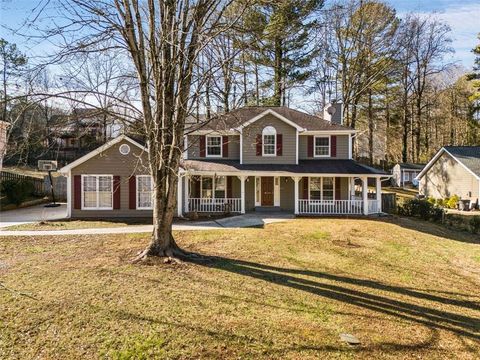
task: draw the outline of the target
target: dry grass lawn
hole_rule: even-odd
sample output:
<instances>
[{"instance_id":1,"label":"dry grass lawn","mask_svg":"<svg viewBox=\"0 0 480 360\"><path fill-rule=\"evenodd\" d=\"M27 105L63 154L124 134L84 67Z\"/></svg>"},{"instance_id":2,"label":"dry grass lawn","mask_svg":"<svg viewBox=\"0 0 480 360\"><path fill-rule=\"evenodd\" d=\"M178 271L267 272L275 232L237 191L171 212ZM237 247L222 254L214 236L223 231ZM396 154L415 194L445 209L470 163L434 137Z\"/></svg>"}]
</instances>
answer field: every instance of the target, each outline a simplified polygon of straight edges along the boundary
<instances>
[{"instance_id":1,"label":"dry grass lawn","mask_svg":"<svg viewBox=\"0 0 480 360\"><path fill-rule=\"evenodd\" d=\"M60 230L83 229L99 228L122 227L129 226L127 225L146 224L140 220L134 221L125 221L117 220L119 221L109 220L50 220L52 221L47 221L17 225L13 225L8 227L5 227L4 230L15 231L34 230Z\"/></svg>"},{"instance_id":2,"label":"dry grass lawn","mask_svg":"<svg viewBox=\"0 0 480 360\"><path fill-rule=\"evenodd\" d=\"M62 237L0 238L0 281L8 290L0 289L0 359L153 359L157 358L180 359L260 359L388 358L395 359L478 359L480 350L480 240L466 233L454 232L435 225L407 219L374 220L360 219L299 219L291 222L268 225L265 229L177 232L178 243L187 250L211 256L207 261L174 265L153 264L133 265L128 262L148 241L148 234ZM354 347L340 342L340 333L350 333L361 339L361 345Z\"/></svg>"}]
</instances>

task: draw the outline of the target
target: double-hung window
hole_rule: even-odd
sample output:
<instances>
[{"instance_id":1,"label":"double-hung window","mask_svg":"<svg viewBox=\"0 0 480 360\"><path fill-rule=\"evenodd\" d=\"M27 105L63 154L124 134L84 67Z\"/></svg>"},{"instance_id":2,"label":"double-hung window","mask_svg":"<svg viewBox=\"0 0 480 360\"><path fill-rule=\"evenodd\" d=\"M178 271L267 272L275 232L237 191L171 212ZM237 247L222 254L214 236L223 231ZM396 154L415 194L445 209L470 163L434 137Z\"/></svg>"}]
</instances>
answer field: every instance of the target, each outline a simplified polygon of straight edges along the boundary
<instances>
[{"instance_id":1,"label":"double-hung window","mask_svg":"<svg viewBox=\"0 0 480 360\"><path fill-rule=\"evenodd\" d=\"M315 157L329 157L330 155L330 137L328 136L316 136L315 138L314 149L314 153Z\"/></svg>"},{"instance_id":2,"label":"double-hung window","mask_svg":"<svg viewBox=\"0 0 480 360\"><path fill-rule=\"evenodd\" d=\"M201 181L201 198L212 199L210 198L222 199L226 197L226 176L219 176L215 177L209 176L202 176Z\"/></svg>"},{"instance_id":3,"label":"double-hung window","mask_svg":"<svg viewBox=\"0 0 480 360\"><path fill-rule=\"evenodd\" d=\"M323 197L322 200L334 200L334 179L331 177L325 177L321 179L323 179L322 194Z\"/></svg>"},{"instance_id":4,"label":"double-hung window","mask_svg":"<svg viewBox=\"0 0 480 360\"><path fill-rule=\"evenodd\" d=\"M206 139L206 156L209 157L222 157L222 136L207 136Z\"/></svg>"},{"instance_id":5,"label":"double-hung window","mask_svg":"<svg viewBox=\"0 0 480 360\"><path fill-rule=\"evenodd\" d=\"M151 175L137 175L136 178L137 199L136 197L137 205L137 209L143 210L152 209L153 207L153 184Z\"/></svg>"},{"instance_id":6,"label":"double-hung window","mask_svg":"<svg viewBox=\"0 0 480 360\"><path fill-rule=\"evenodd\" d=\"M334 177L311 177L309 180L309 186L310 200L334 200Z\"/></svg>"},{"instance_id":7,"label":"double-hung window","mask_svg":"<svg viewBox=\"0 0 480 360\"><path fill-rule=\"evenodd\" d=\"M213 177L202 177L201 180L201 197L204 198L212 198L213 196Z\"/></svg>"},{"instance_id":8,"label":"double-hung window","mask_svg":"<svg viewBox=\"0 0 480 360\"><path fill-rule=\"evenodd\" d=\"M113 175L82 175L82 209L87 210L91 209L94 210L113 210Z\"/></svg>"},{"instance_id":9,"label":"double-hung window","mask_svg":"<svg viewBox=\"0 0 480 360\"><path fill-rule=\"evenodd\" d=\"M215 198L225 198L226 196L226 177L224 176L219 176L215 178Z\"/></svg>"},{"instance_id":10,"label":"double-hung window","mask_svg":"<svg viewBox=\"0 0 480 360\"><path fill-rule=\"evenodd\" d=\"M308 179L310 180L310 200L321 200L321 189L322 191L321 182L321 178L317 177L316 177ZM307 181L309 180L305 180L303 181Z\"/></svg>"},{"instance_id":11,"label":"double-hung window","mask_svg":"<svg viewBox=\"0 0 480 360\"><path fill-rule=\"evenodd\" d=\"M276 130L273 126L268 126L263 129L262 134L262 144L263 142L262 151L262 155L265 156L276 156Z\"/></svg>"}]
</instances>

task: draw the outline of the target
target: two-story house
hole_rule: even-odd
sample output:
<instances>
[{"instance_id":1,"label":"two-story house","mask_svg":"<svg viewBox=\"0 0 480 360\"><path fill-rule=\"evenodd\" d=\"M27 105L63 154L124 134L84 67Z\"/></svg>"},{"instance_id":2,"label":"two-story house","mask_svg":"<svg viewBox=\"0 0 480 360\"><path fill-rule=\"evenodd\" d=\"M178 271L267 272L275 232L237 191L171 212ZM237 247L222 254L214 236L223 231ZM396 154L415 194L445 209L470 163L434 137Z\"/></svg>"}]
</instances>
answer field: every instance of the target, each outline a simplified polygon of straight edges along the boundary
<instances>
[{"instance_id":1,"label":"two-story house","mask_svg":"<svg viewBox=\"0 0 480 360\"><path fill-rule=\"evenodd\" d=\"M381 212L381 178L389 177L385 173L358 163L352 159L352 141L356 131L342 125L341 110L325 112L323 118L285 107L245 107L215 117L207 123L190 125L185 137L185 152L179 176L177 211L179 217L193 211L207 213L262 211L282 210L301 215L364 215ZM69 175L69 214L74 217L116 217L151 216L152 196L151 180L146 167L148 163L145 151L142 145L125 136L121 136L60 170ZM368 193L368 178L376 178L376 192L373 198Z\"/></svg>"}]
</instances>

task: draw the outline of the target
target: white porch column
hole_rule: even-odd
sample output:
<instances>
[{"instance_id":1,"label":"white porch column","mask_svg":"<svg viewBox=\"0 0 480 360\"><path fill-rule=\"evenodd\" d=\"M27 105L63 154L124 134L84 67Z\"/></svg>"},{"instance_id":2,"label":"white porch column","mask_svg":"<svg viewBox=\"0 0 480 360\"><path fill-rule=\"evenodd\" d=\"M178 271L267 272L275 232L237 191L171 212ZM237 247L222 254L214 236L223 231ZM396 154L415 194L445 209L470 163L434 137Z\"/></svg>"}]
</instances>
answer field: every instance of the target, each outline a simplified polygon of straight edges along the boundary
<instances>
[{"instance_id":1,"label":"white porch column","mask_svg":"<svg viewBox=\"0 0 480 360\"><path fill-rule=\"evenodd\" d=\"M366 177L362 177L362 191L363 207L363 211L364 215L368 215L368 178Z\"/></svg>"},{"instance_id":2,"label":"white porch column","mask_svg":"<svg viewBox=\"0 0 480 360\"><path fill-rule=\"evenodd\" d=\"M183 176L179 175L178 179L177 188L177 216L180 217L183 215L182 207L183 205L183 201L182 186Z\"/></svg>"},{"instance_id":3,"label":"white porch column","mask_svg":"<svg viewBox=\"0 0 480 360\"><path fill-rule=\"evenodd\" d=\"M292 177L292 178L294 181L294 214L297 215L299 214L299 182L301 178L299 177Z\"/></svg>"},{"instance_id":4,"label":"white porch column","mask_svg":"<svg viewBox=\"0 0 480 360\"><path fill-rule=\"evenodd\" d=\"M352 177L348 180L350 180L350 200L354 200L355 198L355 179L356 178Z\"/></svg>"},{"instance_id":5,"label":"white porch column","mask_svg":"<svg viewBox=\"0 0 480 360\"><path fill-rule=\"evenodd\" d=\"M186 175L185 175L184 179L185 183L185 194L184 203L185 213L187 213L190 211L189 208L190 188L190 176Z\"/></svg>"},{"instance_id":6,"label":"white porch column","mask_svg":"<svg viewBox=\"0 0 480 360\"><path fill-rule=\"evenodd\" d=\"M245 176L240 176L239 178L241 182L241 213L244 214L245 214L245 182L247 177Z\"/></svg>"},{"instance_id":7,"label":"white porch column","mask_svg":"<svg viewBox=\"0 0 480 360\"><path fill-rule=\"evenodd\" d=\"M381 181L380 177L377 177L376 180L376 195L377 207L377 211L378 213L382 212L382 205L381 186Z\"/></svg>"}]
</instances>

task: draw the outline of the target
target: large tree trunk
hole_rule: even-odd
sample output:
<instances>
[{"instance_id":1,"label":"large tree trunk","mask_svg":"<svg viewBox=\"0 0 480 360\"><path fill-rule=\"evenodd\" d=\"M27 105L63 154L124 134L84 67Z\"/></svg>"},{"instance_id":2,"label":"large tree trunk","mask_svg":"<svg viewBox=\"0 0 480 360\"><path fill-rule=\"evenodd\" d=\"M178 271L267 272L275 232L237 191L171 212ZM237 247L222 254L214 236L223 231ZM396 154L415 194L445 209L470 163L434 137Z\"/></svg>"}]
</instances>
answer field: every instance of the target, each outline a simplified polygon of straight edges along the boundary
<instances>
[{"instance_id":1,"label":"large tree trunk","mask_svg":"<svg viewBox=\"0 0 480 360\"><path fill-rule=\"evenodd\" d=\"M277 38L274 45L275 47L275 56L274 60L275 64L274 73L274 97L273 101L275 106L280 106L282 101L283 93L283 86L282 82L283 78L283 71L282 67L283 63L283 45L281 39Z\"/></svg>"},{"instance_id":2,"label":"large tree trunk","mask_svg":"<svg viewBox=\"0 0 480 360\"><path fill-rule=\"evenodd\" d=\"M369 88L368 93L368 119L369 141L369 161L370 165L373 165L374 161L373 147L374 133L374 126L373 111L372 96L372 92L371 88Z\"/></svg>"}]
</instances>

